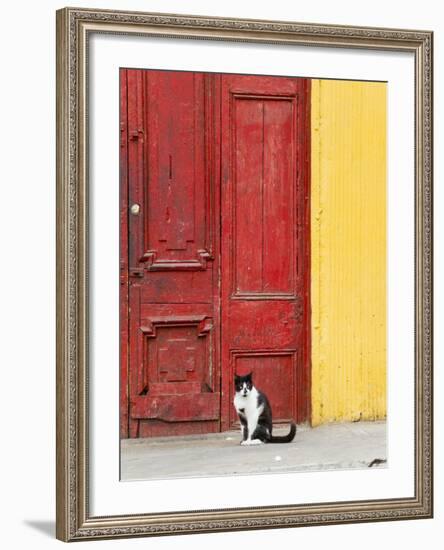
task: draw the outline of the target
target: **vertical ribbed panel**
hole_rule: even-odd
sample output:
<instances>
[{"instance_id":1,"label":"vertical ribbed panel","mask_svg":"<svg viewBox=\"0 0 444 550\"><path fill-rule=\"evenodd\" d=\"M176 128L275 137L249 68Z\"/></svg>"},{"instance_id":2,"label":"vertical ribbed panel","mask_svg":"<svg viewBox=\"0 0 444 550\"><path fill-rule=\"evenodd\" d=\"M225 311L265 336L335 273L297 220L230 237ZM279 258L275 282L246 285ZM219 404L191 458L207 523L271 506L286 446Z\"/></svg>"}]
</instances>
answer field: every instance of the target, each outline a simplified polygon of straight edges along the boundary
<instances>
[{"instance_id":1,"label":"vertical ribbed panel","mask_svg":"<svg viewBox=\"0 0 444 550\"><path fill-rule=\"evenodd\" d=\"M386 84L382 83L312 80L312 170L311 213L312 387L312 425L337 420L379 419L386 416Z\"/></svg>"}]
</instances>

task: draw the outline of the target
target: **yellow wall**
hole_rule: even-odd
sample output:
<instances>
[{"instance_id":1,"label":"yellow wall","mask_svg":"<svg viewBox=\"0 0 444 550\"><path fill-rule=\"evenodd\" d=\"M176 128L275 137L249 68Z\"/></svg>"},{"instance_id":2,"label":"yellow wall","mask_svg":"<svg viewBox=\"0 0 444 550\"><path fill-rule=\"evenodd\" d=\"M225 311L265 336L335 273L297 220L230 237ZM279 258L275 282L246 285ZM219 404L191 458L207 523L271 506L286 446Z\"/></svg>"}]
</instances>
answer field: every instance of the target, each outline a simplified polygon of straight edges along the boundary
<instances>
[{"instance_id":1,"label":"yellow wall","mask_svg":"<svg viewBox=\"0 0 444 550\"><path fill-rule=\"evenodd\" d=\"M382 83L312 80L312 130L311 255L312 277L311 290L312 312L312 425L330 421L385 418L386 412L386 84Z\"/></svg>"}]
</instances>

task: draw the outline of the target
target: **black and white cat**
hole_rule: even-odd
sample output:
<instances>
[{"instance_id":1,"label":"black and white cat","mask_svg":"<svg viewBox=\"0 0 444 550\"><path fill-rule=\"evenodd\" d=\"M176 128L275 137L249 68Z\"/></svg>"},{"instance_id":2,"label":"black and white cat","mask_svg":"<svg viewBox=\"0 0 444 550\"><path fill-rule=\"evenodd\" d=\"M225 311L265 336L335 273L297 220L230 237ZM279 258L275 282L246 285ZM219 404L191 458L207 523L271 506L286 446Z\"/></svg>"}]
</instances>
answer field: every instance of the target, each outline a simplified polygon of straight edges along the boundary
<instances>
[{"instance_id":1,"label":"black and white cat","mask_svg":"<svg viewBox=\"0 0 444 550\"><path fill-rule=\"evenodd\" d=\"M285 436L272 436L272 413L270 404L265 394L257 389L253 384L252 377L252 372L244 376L235 375L235 387L234 406L240 418L242 439L241 445L256 445L264 443L285 443L290 442L294 439L296 432L296 424L292 422L289 434Z\"/></svg>"}]
</instances>

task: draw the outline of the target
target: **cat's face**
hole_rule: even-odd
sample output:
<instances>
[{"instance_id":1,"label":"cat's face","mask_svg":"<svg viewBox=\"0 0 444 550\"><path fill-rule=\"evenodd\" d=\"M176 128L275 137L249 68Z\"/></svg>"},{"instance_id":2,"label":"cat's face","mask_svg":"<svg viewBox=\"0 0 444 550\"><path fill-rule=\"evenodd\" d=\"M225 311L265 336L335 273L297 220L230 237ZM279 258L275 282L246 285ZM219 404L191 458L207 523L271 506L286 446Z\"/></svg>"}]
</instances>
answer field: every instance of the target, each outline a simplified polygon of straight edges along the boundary
<instances>
[{"instance_id":1,"label":"cat's face","mask_svg":"<svg viewBox=\"0 0 444 550\"><path fill-rule=\"evenodd\" d=\"M251 391L253 387L252 377L252 373L242 376L235 375L235 389L236 393L240 393L243 397L247 397Z\"/></svg>"}]
</instances>

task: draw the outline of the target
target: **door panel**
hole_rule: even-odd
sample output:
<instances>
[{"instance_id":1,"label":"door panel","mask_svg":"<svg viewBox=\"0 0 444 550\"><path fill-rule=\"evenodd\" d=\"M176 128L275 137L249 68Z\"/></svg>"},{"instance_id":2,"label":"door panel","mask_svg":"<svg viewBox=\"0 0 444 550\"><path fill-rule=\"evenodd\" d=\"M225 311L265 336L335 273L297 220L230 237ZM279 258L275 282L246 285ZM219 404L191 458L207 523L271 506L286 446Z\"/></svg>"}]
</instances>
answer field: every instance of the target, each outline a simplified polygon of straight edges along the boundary
<instances>
[{"instance_id":1,"label":"door panel","mask_svg":"<svg viewBox=\"0 0 444 550\"><path fill-rule=\"evenodd\" d=\"M142 262L146 271L187 271L206 270L207 262L212 260L214 222L211 186L211 163L207 163L207 150L211 149L213 131L212 110L214 79L205 74L165 71L128 71L129 113L130 165L138 168L130 173L130 193L132 202L142 206L140 215L130 217L131 244L130 267L138 268ZM162 280L167 281L168 277L162 276Z\"/></svg>"},{"instance_id":2,"label":"door panel","mask_svg":"<svg viewBox=\"0 0 444 550\"><path fill-rule=\"evenodd\" d=\"M145 197L146 213L144 228L144 249L142 259L149 270L206 269L206 260L211 258L211 218L208 211L209 180L206 176L205 155L205 85L210 79L203 74L193 73L157 72L146 73L146 96L149 100L146 112L149 138L147 142L148 178L149 195Z\"/></svg>"},{"instance_id":3,"label":"door panel","mask_svg":"<svg viewBox=\"0 0 444 550\"><path fill-rule=\"evenodd\" d=\"M219 208L217 153L218 135L214 104L218 98L216 91L217 77L201 73L125 70L122 77L126 78L127 100L128 169L129 263L129 410L128 431L129 437L199 433L220 430L219 284L218 237L219 220L214 211ZM125 112L122 117L125 128Z\"/></svg>"},{"instance_id":4,"label":"door panel","mask_svg":"<svg viewBox=\"0 0 444 550\"><path fill-rule=\"evenodd\" d=\"M233 292L235 296L250 295L263 295L269 293L292 294L294 289L293 248L292 241L294 237L294 207L292 174L293 176L292 139L293 127L292 102L288 100L251 99L247 96L241 96L233 100L233 177L233 191L234 213L233 227L234 249L234 268ZM289 243L289 247L276 246L277 240Z\"/></svg>"},{"instance_id":5,"label":"door panel","mask_svg":"<svg viewBox=\"0 0 444 550\"><path fill-rule=\"evenodd\" d=\"M250 372L254 372L254 381L258 388L262 388L272 400L272 408L274 420L285 421L291 420L295 418L293 413L294 393L295 382L294 377L298 362L297 358L294 351L275 351L266 350L262 351L232 351L232 367L235 372L244 374ZM277 386L279 391L268 390ZM237 420L233 414L233 422ZM285 381L285 384L280 383L279 381Z\"/></svg>"},{"instance_id":6,"label":"door panel","mask_svg":"<svg viewBox=\"0 0 444 550\"><path fill-rule=\"evenodd\" d=\"M307 81L303 79L224 75L222 81L222 339L223 390L226 395L233 395L233 373L244 374L253 370L255 383L268 395L272 404L274 420L278 422L293 418L300 422L307 419L307 401L305 397L307 382L307 342L308 312L307 260L308 242L307 148L300 135L306 139L307 116L306 111ZM223 409L223 430L235 424L238 419L230 402Z\"/></svg>"}]
</instances>

